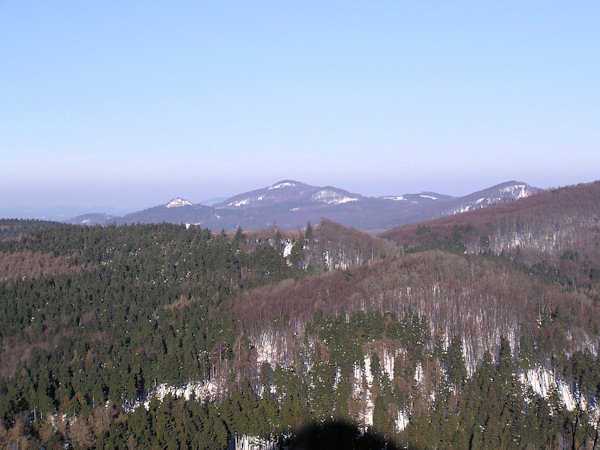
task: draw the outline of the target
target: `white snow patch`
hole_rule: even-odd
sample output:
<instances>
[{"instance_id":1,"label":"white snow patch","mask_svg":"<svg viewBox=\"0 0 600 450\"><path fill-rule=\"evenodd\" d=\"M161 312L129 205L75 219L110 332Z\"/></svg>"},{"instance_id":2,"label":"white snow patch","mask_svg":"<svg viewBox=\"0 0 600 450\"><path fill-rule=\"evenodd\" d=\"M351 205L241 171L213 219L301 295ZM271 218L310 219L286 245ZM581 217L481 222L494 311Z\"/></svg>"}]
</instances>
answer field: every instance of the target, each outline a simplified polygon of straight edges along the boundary
<instances>
[{"instance_id":1,"label":"white snow patch","mask_svg":"<svg viewBox=\"0 0 600 450\"><path fill-rule=\"evenodd\" d=\"M176 198L172 200L165 206L168 208L182 207L186 206L190 206L193 204L189 201L181 198Z\"/></svg>"},{"instance_id":2,"label":"white snow patch","mask_svg":"<svg viewBox=\"0 0 600 450\"><path fill-rule=\"evenodd\" d=\"M358 198L354 197L349 197L338 192L333 190L326 189L322 189L313 195L311 199L327 204L342 204L350 202L355 202L359 200Z\"/></svg>"},{"instance_id":3,"label":"white snow patch","mask_svg":"<svg viewBox=\"0 0 600 450\"><path fill-rule=\"evenodd\" d=\"M366 381L369 387L373 385L372 384L374 379L371 369L371 356L367 353L364 357L364 361L365 367L364 372Z\"/></svg>"},{"instance_id":4,"label":"white snow patch","mask_svg":"<svg viewBox=\"0 0 600 450\"><path fill-rule=\"evenodd\" d=\"M364 358L365 367L364 370L364 374L365 380L367 385L365 394L366 406L364 413L364 422L366 426L372 426L373 424L374 401L371 390L373 383L374 378L371 369L371 357L367 354Z\"/></svg>"},{"instance_id":5,"label":"white snow patch","mask_svg":"<svg viewBox=\"0 0 600 450\"><path fill-rule=\"evenodd\" d=\"M575 396L574 395L567 384L563 382L559 382L559 391L560 397L568 410L574 410L576 406ZM582 408L585 409L585 400L581 399L583 400Z\"/></svg>"},{"instance_id":6,"label":"white snow patch","mask_svg":"<svg viewBox=\"0 0 600 450\"><path fill-rule=\"evenodd\" d=\"M283 188L288 187L293 187L297 185L295 183L287 182L283 182L270 186L268 189L270 190Z\"/></svg>"},{"instance_id":7,"label":"white snow patch","mask_svg":"<svg viewBox=\"0 0 600 450\"><path fill-rule=\"evenodd\" d=\"M501 191L501 192L505 192L510 194L513 198L518 199L527 197L531 194L526 190L526 185L522 184L517 184L519 185L515 185L504 187Z\"/></svg>"},{"instance_id":8,"label":"white snow patch","mask_svg":"<svg viewBox=\"0 0 600 450\"><path fill-rule=\"evenodd\" d=\"M336 369L335 379L334 380L333 387L334 391L338 386L341 379L341 371L339 365Z\"/></svg>"},{"instance_id":9,"label":"white snow patch","mask_svg":"<svg viewBox=\"0 0 600 450\"><path fill-rule=\"evenodd\" d=\"M274 450L279 448L278 442L275 437L264 439L257 436L243 435L239 437L236 433L231 439L227 448L232 448L235 450Z\"/></svg>"},{"instance_id":10,"label":"white snow patch","mask_svg":"<svg viewBox=\"0 0 600 450\"><path fill-rule=\"evenodd\" d=\"M360 365L355 362L353 366L353 376L355 380L360 380L362 375L361 375L362 373Z\"/></svg>"},{"instance_id":11,"label":"white snow patch","mask_svg":"<svg viewBox=\"0 0 600 450\"><path fill-rule=\"evenodd\" d=\"M397 431L402 431L405 429L409 422L409 416L403 411L398 411L397 413L397 417L395 421L395 423Z\"/></svg>"},{"instance_id":12,"label":"white snow patch","mask_svg":"<svg viewBox=\"0 0 600 450\"><path fill-rule=\"evenodd\" d=\"M403 196L385 196L387 197L382 197L387 200L398 201L404 201L407 199Z\"/></svg>"},{"instance_id":13,"label":"white snow patch","mask_svg":"<svg viewBox=\"0 0 600 450\"><path fill-rule=\"evenodd\" d=\"M395 355L386 348L384 351L383 356L383 368L384 372L388 375L389 379L392 380L394 379L394 363Z\"/></svg>"},{"instance_id":14,"label":"white snow patch","mask_svg":"<svg viewBox=\"0 0 600 450\"><path fill-rule=\"evenodd\" d=\"M426 198L434 200L437 200L437 197L432 196L423 194L419 194L419 197Z\"/></svg>"},{"instance_id":15,"label":"white snow patch","mask_svg":"<svg viewBox=\"0 0 600 450\"><path fill-rule=\"evenodd\" d=\"M424 377L424 374L421 362L418 362L416 366L415 371L414 378L417 383L421 383Z\"/></svg>"},{"instance_id":16,"label":"white snow patch","mask_svg":"<svg viewBox=\"0 0 600 450\"><path fill-rule=\"evenodd\" d=\"M521 382L530 386L533 391L541 397L548 398L549 394L556 388L562 402L568 410L573 410L576 406L576 402L575 395L567 384L562 380L558 380L554 373L545 368L539 366L533 369L530 369L520 374Z\"/></svg>"},{"instance_id":17,"label":"white snow patch","mask_svg":"<svg viewBox=\"0 0 600 450\"><path fill-rule=\"evenodd\" d=\"M239 207L239 206L243 206L249 204L249 199L244 199L242 200L228 203L228 206Z\"/></svg>"},{"instance_id":18,"label":"white snow patch","mask_svg":"<svg viewBox=\"0 0 600 450\"><path fill-rule=\"evenodd\" d=\"M467 205L467 206L457 209L452 212L452 216L454 214L458 214L466 212L470 210L471 209L471 205Z\"/></svg>"},{"instance_id":19,"label":"white snow patch","mask_svg":"<svg viewBox=\"0 0 600 450\"><path fill-rule=\"evenodd\" d=\"M332 203L337 204L341 204L350 202L354 202L358 201L358 199L353 197L344 197L340 198L335 201L329 202Z\"/></svg>"},{"instance_id":20,"label":"white snow patch","mask_svg":"<svg viewBox=\"0 0 600 450\"><path fill-rule=\"evenodd\" d=\"M273 367L277 366L283 358L280 352L277 339L274 333L263 333L253 343L257 352L257 362L260 363L267 362Z\"/></svg>"},{"instance_id":21,"label":"white snow patch","mask_svg":"<svg viewBox=\"0 0 600 450\"><path fill-rule=\"evenodd\" d=\"M294 244L293 241L289 240L285 240L284 243L283 254L284 258L286 258L291 255L290 254Z\"/></svg>"},{"instance_id":22,"label":"white snow patch","mask_svg":"<svg viewBox=\"0 0 600 450\"><path fill-rule=\"evenodd\" d=\"M167 395L171 395L176 398L184 397L187 400L194 398L198 401L203 402L214 400L219 392L223 392L225 388L225 380L219 380L215 381L209 380L204 381L190 382L180 387L171 386L165 383L161 383L151 390L145 398L126 403L124 406L127 411L132 411L141 405L148 411L151 400L154 396L158 401L162 401Z\"/></svg>"},{"instance_id":23,"label":"white snow patch","mask_svg":"<svg viewBox=\"0 0 600 450\"><path fill-rule=\"evenodd\" d=\"M369 427L373 425L373 418L374 404L371 391L373 380L373 376L371 372L371 359L369 354L364 355L364 366L361 366L358 362L354 362L353 369L352 396L361 406L358 415L358 419L364 427L364 432Z\"/></svg>"}]
</instances>

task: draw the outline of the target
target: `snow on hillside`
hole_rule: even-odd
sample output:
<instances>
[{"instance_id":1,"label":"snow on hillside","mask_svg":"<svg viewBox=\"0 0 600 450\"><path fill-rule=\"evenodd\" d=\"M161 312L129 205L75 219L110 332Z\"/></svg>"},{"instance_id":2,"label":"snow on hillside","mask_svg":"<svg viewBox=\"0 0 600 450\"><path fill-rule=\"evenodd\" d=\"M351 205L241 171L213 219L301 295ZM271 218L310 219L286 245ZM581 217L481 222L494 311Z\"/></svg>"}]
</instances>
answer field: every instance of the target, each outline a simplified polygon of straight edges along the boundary
<instances>
[{"instance_id":1,"label":"snow on hillside","mask_svg":"<svg viewBox=\"0 0 600 450\"><path fill-rule=\"evenodd\" d=\"M169 202L166 206L168 208L174 208L187 206L191 206L193 204L189 201L181 198L175 198Z\"/></svg>"},{"instance_id":2,"label":"snow on hillside","mask_svg":"<svg viewBox=\"0 0 600 450\"><path fill-rule=\"evenodd\" d=\"M245 199L237 201L228 203L227 206L239 207L242 206L248 205L250 201L250 199Z\"/></svg>"},{"instance_id":3,"label":"snow on hillside","mask_svg":"<svg viewBox=\"0 0 600 450\"><path fill-rule=\"evenodd\" d=\"M344 194L338 191L330 189L322 189L312 195L312 200L330 205L335 204L341 204L358 201L359 199L355 197L351 197Z\"/></svg>"},{"instance_id":4,"label":"snow on hillside","mask_svg":"<svg viewBox=\"0 0 600 450\"><path fill-rule=\"evenodd\" d=\"M162 211L152 208L127 214L121 217L101 217L97 214L87 214L74 217L68 222L86 225L98 225L133 223L182 223L200 223L213 231L221 230L234 231L239 226L246 230L256 230L268 227L276 221L282 229L293 230L309 221L314 222L324 218L370 232L379 232L397 226L468 211L504 201L528 196L537 190L522 182L511 181L462 197L454 197L430 191L422 191L416 194L393 195L378 197L365 196L331 186L313 186L292 180L282 180L272 185L233 196L216 203L195 205L179 196L160 206ZM224 220L217 218L215 213L223 209L228 210ZM195 208L182 208L191 206Z\"/></svg>"},{"instance_id":5,"label":"snow on hillside","mask_svg":"<svg viewBox=\"0 0 600 450\"><path fill-rule=\"evenodd\" d=\"M295 183L291 182L281 182L279 183L278 183L269 187L268 189L271 190L283 188L288 187L293 187L297 186Z\"/></svg>"}]
</instances>

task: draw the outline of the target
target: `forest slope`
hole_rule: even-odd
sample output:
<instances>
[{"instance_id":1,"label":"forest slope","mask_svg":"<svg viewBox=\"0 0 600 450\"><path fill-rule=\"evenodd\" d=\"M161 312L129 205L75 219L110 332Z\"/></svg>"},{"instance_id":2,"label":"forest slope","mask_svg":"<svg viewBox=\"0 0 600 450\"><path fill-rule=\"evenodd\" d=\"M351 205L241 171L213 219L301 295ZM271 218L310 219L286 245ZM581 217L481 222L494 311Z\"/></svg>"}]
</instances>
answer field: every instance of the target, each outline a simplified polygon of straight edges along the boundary
<instances>
[{"instance_id":1,"label":"forest slope","mask_svg":"<svg viewBox=\"0 0 600 450\"><path fill-rule=\"evenodd\" d=\"M600 280L600 181L544 191L528 197L511 202L453 216L396 228L379 235L407 247L431 248L446 245L463 245L466 251L478 253L488 251L497 255L504 255L529 265L548 264L582 283L598 287Z\"/></svg>"},{"instance_id":2,"label":"forest slope","mask_svg":"<svg viewBox=\"0 0 600 450\"><path fill-rule=\"evenodd\" d=\"M557 348L569 353L586 349L596 353L600 344L600 330L597 319L600 315L600 304L580 292L566 292L558 285L545 283L536 276L525 273L506 261L494 260L477 255L463 256L441 251L429 251L390 260L381 260L368 265L354 266L347 270L316 274L296 281L288 280L263 286L243 293L233 309L242 330L256 345L259 353L270 353L275 364L290 363L287 357L298 353L299 340L290 337L304 328L317 311L326 315L350 314L361 311L373 311L383 314L392 313L398 317L413 313L428 320L432 342L443 346L456 336L462 339L467 366L472 372L481 361L486 351L495 353L503 336L508 338L514 353L518 354L522 339L535 348L535 361L550 361ZM268 344L268 351L261 348L261 344Z\"/></svg>"}]
</instances>

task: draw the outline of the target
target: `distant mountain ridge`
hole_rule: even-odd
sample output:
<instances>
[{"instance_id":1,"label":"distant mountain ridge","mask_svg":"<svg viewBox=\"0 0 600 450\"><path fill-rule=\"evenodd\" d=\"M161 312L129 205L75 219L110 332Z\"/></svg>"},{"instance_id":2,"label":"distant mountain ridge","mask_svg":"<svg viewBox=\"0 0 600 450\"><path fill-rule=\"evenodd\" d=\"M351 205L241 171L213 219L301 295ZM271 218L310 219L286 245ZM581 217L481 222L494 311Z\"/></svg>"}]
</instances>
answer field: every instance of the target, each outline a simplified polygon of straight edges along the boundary
<instances>
[{"instance_id":1,"label":"distant mountain ridge","mask_svg":"<svg viewBox=\"0 0 600 450\"><path fill-rule=\"evenodd\" d=\"M119 217L102 213L84 214L66 222L75 224L96 225L146 223L180 223L200 225L215 231L232 231L240 226L245 230L255 230L264 229L275 225L284 230L294 230L310 221L314 223L324 218L373 233L410 223L442 217L520 198L536 193L538 189L523 182L511 181L487 188L465 196L457 197L432 192L374 197L365 196L332 186L314 186L292 180L283 180L269 186L236 195L212 205L195 204L183 198L175 198L165 204L127 214Z\"/></svg>"}]
</instances>

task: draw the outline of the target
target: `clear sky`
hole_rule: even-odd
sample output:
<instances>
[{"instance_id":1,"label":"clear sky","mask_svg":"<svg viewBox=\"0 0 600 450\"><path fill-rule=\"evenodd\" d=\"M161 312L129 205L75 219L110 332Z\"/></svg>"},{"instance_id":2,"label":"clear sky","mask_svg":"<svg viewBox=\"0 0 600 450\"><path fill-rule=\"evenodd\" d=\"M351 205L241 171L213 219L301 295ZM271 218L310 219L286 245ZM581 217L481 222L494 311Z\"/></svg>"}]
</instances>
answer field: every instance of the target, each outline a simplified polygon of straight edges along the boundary
<instances>
[{"instance_id":1,"label":"clear sky","mask_svg":"<svg viewBox=\"0 0 600 450\"><path fill-rule=\"evenodd\" d=\"M21 204L42 209L58 205L80 205L87 212L101 207L124 211L164 203L178 195L195 202L217 196L226 196L269 185L281 179L294 179L316 185L332 185L367 195L399 194L427 190L459 195L515 178L543 188L600 179L600 2L504 1L274 2L42 1L0 0L0 213Z\"/></svg>"}]
</instances>

